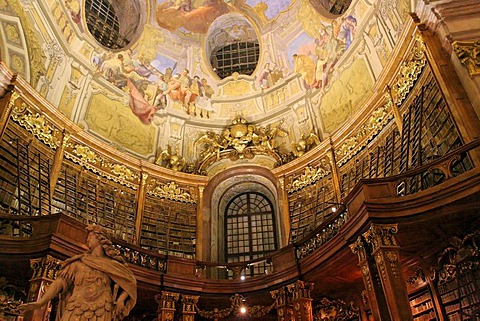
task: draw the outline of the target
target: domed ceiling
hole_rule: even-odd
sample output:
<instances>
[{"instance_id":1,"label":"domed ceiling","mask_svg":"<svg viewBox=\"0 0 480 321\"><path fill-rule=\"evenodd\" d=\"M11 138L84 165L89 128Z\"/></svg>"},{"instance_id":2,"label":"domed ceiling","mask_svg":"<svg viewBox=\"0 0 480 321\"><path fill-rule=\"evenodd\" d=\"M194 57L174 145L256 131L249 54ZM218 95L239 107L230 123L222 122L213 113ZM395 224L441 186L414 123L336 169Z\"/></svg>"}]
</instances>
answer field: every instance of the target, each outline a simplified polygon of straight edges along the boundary
<instances>
[{"instance_id":1,"label":"domed ceiling","mask_svg":"<svg viewBox=\"0 0 480 321\"><path fill-rule=\"evenodd\" d=\"M410 0L176 0L101 0L0 0L0 57L12 71L23 77L56 108L87 132L122 151L173 170L206 175L211 175L235 163L255 163L272 169L303 155L337 130L362 108L362 104L372 92L398 40L410 8Z\"/></svg>"}]
</instances>

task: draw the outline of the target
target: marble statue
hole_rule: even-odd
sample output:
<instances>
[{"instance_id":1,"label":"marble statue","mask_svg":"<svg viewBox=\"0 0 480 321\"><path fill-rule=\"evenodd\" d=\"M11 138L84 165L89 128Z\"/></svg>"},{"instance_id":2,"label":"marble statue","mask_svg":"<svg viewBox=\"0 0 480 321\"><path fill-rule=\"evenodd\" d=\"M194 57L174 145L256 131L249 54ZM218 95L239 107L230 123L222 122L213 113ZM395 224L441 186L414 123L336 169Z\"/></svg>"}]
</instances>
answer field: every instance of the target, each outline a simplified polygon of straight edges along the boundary
<instances>
[{"instance_id":1,"label":"marble statue","mask_svg":"<svg viewBox=\"0 0 480 321\"><path fill-rule=\"evenodd\" d=\"M127 316L135 304L137 295L136 280L132 272L127 268L125 260L118 253L104 230L99 226L91 225L87 227L88 234L87 245L89 249L86 253L78 255L64 261L62 267L53 283L48 288L46 292L39 301L26 303L20 306L21 311L40 309L59 294L59 299L57 320L64 321L74 320L79 321L101 321L120 320Z\"/></svg>"}]
</instances>

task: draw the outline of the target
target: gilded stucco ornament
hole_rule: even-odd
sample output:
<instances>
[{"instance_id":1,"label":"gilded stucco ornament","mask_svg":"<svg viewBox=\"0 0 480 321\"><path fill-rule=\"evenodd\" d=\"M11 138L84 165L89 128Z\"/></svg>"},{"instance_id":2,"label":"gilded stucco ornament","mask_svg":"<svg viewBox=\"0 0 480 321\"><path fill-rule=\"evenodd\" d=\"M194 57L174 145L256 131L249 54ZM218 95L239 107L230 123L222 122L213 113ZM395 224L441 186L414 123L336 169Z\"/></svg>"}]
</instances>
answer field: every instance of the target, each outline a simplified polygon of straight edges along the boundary
<instances>
[{"instance_id":1,"label":"gilded stucco ornament","mask_svg":"<svg viewBox=\"0 0 480 321\"><path fill-rule=\"evenodd\" d=\"M117 175L120 180L124 181L129 180L133 180L138 177L129 169L126 166L118 164L110 164L110 168L112 169L112 173Z\"/></svg>"},{"instance_id":2,"label":"gilded stucco ornament","mask_svg":"<svg viewBox=\"0 0 480 321\"><path fill-rule=\"evenodd\" d=\"M466 67L470 76L472 76L480 74L480 40L472 42L462 42L456 41L452 43L453 50L462 64Z\"/></svg>"},{"instance_id":3,"label":"gilded stucco ornament","mask_svg":"<svg viewBox=\"0 0 480 321\"><path fill-rule=\"evenodd\" d=\"M187 203L196 203L197 200L195 195L193 195L185 190L181 188L173 181L162 185L154 179L152 179L151 183L147 185L147 189L146 190L148 194L175 201Z\"/></svg>"},{"instance_id":4,"label":"gilded stucco ornament","mask_svg":"<svg viewBox=\"0 0 480 321\"><path fill-rule=\"evenodd\" d=\"M367 145L375 135L381 131L388 123L393 116L391 103L387 102L387 103L373 111L367 122L363 124L353 137L347 138L341 146L335 152L339 167L344 164Z\"/></svg>"},{"instance_id":5,"label":"gilded stucco ornament","mask_svg":"<svg viewBox=\"0 0 480 321\"><path fill-rule=\"evenodd\" d=\"M194 145L196 149L200 149L199 155L200 157L197 173L203 174L209 166L223 159L228 158L233 161L240 159L252 159L257 155L266 155L274 159L279 166L283 161L277 150L277 146L276 137L285 137L288 135L287 131L281 128L283 120L273 124L269 124L264 127L258 127L248 122L241 116L236 116L231 125L226 128L219 134L212 131L208 131L197 139Z\"/></svg>"},{"instance_id":6,"label":"gilded stucco ornament","mask_svg":"<svg viewBox=\"0 0 480 321\"><path fill-rule=\"evenodd\" d=\"M87 146L81 145L76 145L73 151L79 158L79 163L83 165L87 163L92 164L96 164L98 159L96 154Z\"/></svg>"},{"instance_id":7,"label":"gilded stucco ornament","mask_svg":"<svg viewBox=\"0 0 480 321\"><path fill-rule=\"evenodd\" d=\"M319 144L320 144L320 139L315 133L311 132L308 134L304 134L300 137L302 138L296 142L291 142L291 144L292 152L295 157L299 157L301 156Z\"/></svg>"},{"instance_id":8,"label":"gilded stucco ornament","mask_svg":"<svg viewBox=\"0 0 480 321\"><path fill-rule=\"evenodd\" d=\"M68 142L67 145L68 149L65 154L65 157L81 165L81 166L110 180L129 187L135 190L138 188L138 184L140 179L140 175L135 173L124 165L112 162L98 155L89 147L79 143Z\"/></svg>"},{"instance_id":9,"label":"gilded stucco ornament","mask_svg":"<svg viewBox=\"0 0 480 321\"><path fill-rule=\"evenodd\" d=\"M183 171L186 169L187 163L184 157L179 154L178 148L173 149L170 145L167 145L167 149L161 151L155 162L155 164L159 165L166 168L176 171Z\"/></svg>"},{"instance_id":10,"label":"gilded stucco ornament","mask_svg":"<svg viewBox=\"0 0 480 321\"><path fill-rule=\"evenodd\" d=\"M427 62L425 51L427 51L422 36L416 33L413 46L411 48L409 57L402 63L396 77L394 79L391 89L392 98L395 104L400 105L408 94L421 73Z\"/></svg>"},{"instance_id":11,"label":"gilded stucco ornament","mask_svg":"<svg viewBox=\"0 0 480 321\"><path fill-rule=\"evenodd\" d=\"M30 110L29 106L16 95L12 95L12 99L10 100L10 104L13 108L11 118L31 133L41 141L53 149L56 149L61 143L61 132L53 127L45 117L43 114L35 113Z\"/></svg>"},{"instance_id":12,"label":"gilded stucco ornament","mask_svg":"<svg viewBox=\"0 0 480 321\"><path fill-rule=\"evenodd\" d=\"M46 68L44 65L45 57L43 53L41 45L38 41L35 32L37 28L31 25L27 17L25 9L23 4L16 0L9 1L10 7L18 18L19 17L21 24L23 28L27 44L28 52L28 59L30 63L30 68L32 71L32 76L31 83L34 88L40 77L41 76L46 74Z\"/></svg>"},{"instance_id":13,"label":"gilded stucco ornament","mask_svg":"<svg viewBox=\"0 0 480 321\"><path fill-rule=\"evenodd\" d=\"M291 184L287 185L287 192L292 193L314 183L320 179L330 174L331 170L324 164L326 164L324 159L323 165L315 168L311 166L307 166L302 174L297 178L293 180Z\"/></svg>"}]
</instances>

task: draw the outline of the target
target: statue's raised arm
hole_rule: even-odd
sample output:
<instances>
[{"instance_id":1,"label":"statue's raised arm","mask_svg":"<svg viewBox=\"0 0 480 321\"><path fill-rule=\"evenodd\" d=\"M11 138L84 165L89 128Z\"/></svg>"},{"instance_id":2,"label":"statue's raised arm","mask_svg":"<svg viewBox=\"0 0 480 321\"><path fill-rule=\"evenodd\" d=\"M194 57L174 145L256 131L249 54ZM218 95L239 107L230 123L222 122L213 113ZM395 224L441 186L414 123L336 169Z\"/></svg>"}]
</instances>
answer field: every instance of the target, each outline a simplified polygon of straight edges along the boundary
<instances>
[{"instance_id":1,"label":"statue's raised arm","mask_svg":"<svg viewBox=\"0 0 480 321\"><path fill-rule=\"evenodd\" d=\"M20 310L32 310L41 308L59 294L58 320L62 321L75 320L107 321L114 320L120 320L129 314L136 302L137 294L135 277L126 265L125 261L114 247L107 234L100 226L91 225L87 227L88 234L87 243L89 249L86 253L64 260L62 268L54 281L39 301L27 303L20 306Z\"/></svg>"}]
</instances>

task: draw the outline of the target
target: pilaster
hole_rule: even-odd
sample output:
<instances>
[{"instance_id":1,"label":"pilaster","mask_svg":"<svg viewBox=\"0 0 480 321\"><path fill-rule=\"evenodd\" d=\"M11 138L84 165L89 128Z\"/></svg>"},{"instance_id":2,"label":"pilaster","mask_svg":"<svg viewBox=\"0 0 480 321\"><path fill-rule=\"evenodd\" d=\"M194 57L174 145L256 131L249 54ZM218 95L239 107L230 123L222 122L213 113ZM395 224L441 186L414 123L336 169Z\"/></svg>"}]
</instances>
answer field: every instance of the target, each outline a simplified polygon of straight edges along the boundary
<instances>
[{"instance_id":1,"label":"pilaster","mask_svg":"<svg viewBox=\"0 0 480 321\"><path fill-rule=\"evenodd\" d=\"M70 134L64 131L62 139L60 146L56 149L54 159L50 173L50 197L53 198L54 193L56 185L57 182L59 177L65 149L70 138Z\"/></svg>"},{"instance_id":2,"label":"pilaster","mask_svg":"<svg viewBox=\"0 0 480 321\"><path fill-rule=\"evenodd\" d=\"M135 244L139 244L141 229L141 224L143 217L146 190L145 190L148 177L148 173L142 172L141 175L141 180L140 185L138 190L137 201L137 213L135 225L135 237L136 235L135 241L134 239Z\"/></svg>"},{"instance_id":3,"label":"pilaster","mask_svg":"<svg viewBox=\"0 0 480 321\"><path fill-rule=\"evenodd\" d=\"M313 321L312 299L310 294L315 284L299 280L293 284L287 286L288 291L292 294L292 302L294 313L295 321Z\"/></svg>"},{"instance_id":4,"label":"pilaster","mask_svg":"<svg viewBox=\"0 0 480 321\"><path fill-rule=\"evenodd\" d=\"M33 275L31 280L27 300L30 302L34 302L39 300L43 296L50 285L52 283L61 267L59 260L49 255L42 258L32 259L30 261L31 268L33 271ZM24 319L26 321L45 321L50 320L50 314L52 311L52 304L50 301L47 305L37 310L25 312ZM54 315L51 319L55 319Z\"/></svg>"},{"instance_id":5,"label":"pilaster","mask_svg":"<svg viewBox=\"0 0 480 321\"><path fill-rule=\"evenodd\" d=\"M158 315L157 320L160 321L174 321L175 305L179 298L179 294L172 292L162 291L161 293L155 296L155 298L158 304L158 308L157 311Z\"/></svg>"},{"instance_id":6,"label":"pilaster","mask_svg":"<svg viewBox=\"0 0 480 321\"><path fill-rule=\"evenodd\" d=\"M371 312L375 321L389 321L391 320L382 286L377 268L374 259L370 254L370 250L368 249L368 245L363 237L359 236L356 242L350 245L352 252L358 256L359 261L359 265L363 280L365 289L366 300L370 306Z\"/></svg>"},{"instance_id":7,"label":"pilaster","mask_svg":"<svg viewBox=\"0 0 480 321\"><path fill-rule=\"evenodd\" d=\"M196 314L195 310L195 306L198 301L199 297L199 296L182 295L182 300L181 298L182 306L182 314L180 318L180 321L194 321L195 314Z\"/></svg>"},{"instance_id":8,"label":"pilaster","mask_svg":"<svg viewBox=\"0 0 480 321\"><path fill-rule=\"evenodd\" d=\"M350 246L352 250L359 257L359 264L373 315L375 320L400 320L405 321L412 320L412 316L406 288L406 283L401 270L399 250L400 249L394 236L397 232L397 224L371 224L370 229L357 239L357 242Z\"/></svg>"},{"instance_id":9,"label":"pilaster","mask_svg":"<svg viewBox=\"0 0 480 321\"><path fill-rule=\"evenodd\" d=\"M293 307L289 293L285 287L270 292L272 297L275 301L275 306L277 310L277 321L294 321Z\"/></svg>"}]
</instances>

